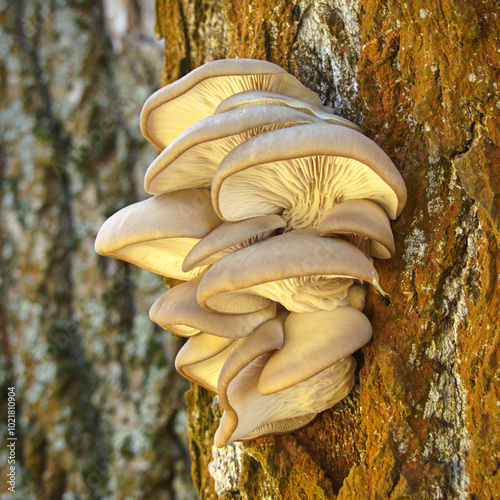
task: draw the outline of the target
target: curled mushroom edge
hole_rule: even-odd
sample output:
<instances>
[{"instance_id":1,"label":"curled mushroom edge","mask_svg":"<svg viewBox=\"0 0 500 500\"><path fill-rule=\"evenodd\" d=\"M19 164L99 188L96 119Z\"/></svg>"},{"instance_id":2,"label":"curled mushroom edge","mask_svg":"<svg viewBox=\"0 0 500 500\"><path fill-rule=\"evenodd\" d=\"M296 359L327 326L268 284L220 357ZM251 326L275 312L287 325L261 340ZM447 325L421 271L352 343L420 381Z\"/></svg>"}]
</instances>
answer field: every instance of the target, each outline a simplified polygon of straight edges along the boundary
<instances>
[{"instance_id":1,"label":"curled mushroom edge","mask_svg":"<svg viewBox=\"0 0 500 500\"><path fill-rule=\"evenodd\" d=\"M175 360L175 368L184 377L218 395L222 415L214 440L217 447L266 435L288 433L307 425L320 413L347 397L355 382L356 361L352 355L372 339L372 326L363 312L369 285L385 297L373 259L390 259L396 252L390 221L399 216L408 198L404 180L389 156L356 125L322 104L320 97L279 66L266 61L247 59L224 59L206 63L154 93L144 104L140 122L142 134L161 151L145 173L145 190L152 196L122 209L106 220L96 236L95 250L103 256L118 258L162 276L185 281L162 294L150 308L150 319L165 330L186 339Z\"/></svg>"}]
</instances>

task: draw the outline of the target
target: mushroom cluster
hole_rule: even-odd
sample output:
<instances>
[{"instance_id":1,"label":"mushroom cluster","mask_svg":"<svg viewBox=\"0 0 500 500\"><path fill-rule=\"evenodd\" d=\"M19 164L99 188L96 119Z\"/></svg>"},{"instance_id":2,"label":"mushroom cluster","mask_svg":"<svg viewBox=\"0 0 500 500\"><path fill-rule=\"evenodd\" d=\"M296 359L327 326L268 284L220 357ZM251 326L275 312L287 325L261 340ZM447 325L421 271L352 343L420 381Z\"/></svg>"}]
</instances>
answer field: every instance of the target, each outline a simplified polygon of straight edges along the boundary
<instances>
[{"instance_id":1,"label":"mushroom cluster","mask_svg":"<svg viewBox=\"0 0 500 500\"><path fill-rule=\"evenodd\" d=\"M371 339L372 326L363 312L368 283L382 293L372 258L390 258L395 253L390 221L399 215L406 201L406 188L401 176L389 157L352 122L337 116L294 77L270 62L245 59L229 59L207 63L175 82L160 89L146 101L141 116L141 132L161 152L145 172L145 190L154 196L122 209L107 220L98 233L95 246L98 253L122 259L160 275L186 281L166 291L151 307L150 318L164 329L188 339L176 357L176 368L181 375L217 394L223 413L214 441L219 448L235 440L249 440L263 435L289 432L307 424L319 413L348 395L354 383L355 361L352 354Z\"/></svg>"}]
</instances>

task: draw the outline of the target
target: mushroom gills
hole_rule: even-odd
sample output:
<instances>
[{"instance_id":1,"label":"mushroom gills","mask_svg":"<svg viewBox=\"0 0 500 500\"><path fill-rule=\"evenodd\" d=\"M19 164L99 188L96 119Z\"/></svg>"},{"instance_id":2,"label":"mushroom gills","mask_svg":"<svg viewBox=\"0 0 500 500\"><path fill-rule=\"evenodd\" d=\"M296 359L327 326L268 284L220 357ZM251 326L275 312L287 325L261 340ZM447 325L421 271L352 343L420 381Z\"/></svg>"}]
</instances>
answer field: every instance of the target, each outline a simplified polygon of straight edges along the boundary
<instances>
[{"instance_id":1,"label":"mushroom gills","mask_svg":"<svg viewBox=\"0 0 500 500\"><path fill-rule=\"evenodd\" d=\"M119 258L145 269L160 275L167 277L186 281L196 277L203 273L207 269L207 265L187 272L182 271L182 264L185 257L196 243L201 240L193 238L165 238L167 239L154 240L139 243L134 245L130 245L120 250L120 254Z\"/></svg>"},{"instance_id":2,"label":"mushroom gills","mask_svg":"<svg viewBox=\"0 0 500 500\"><path fill-rule=\"evenodd\" d=\"M220 213L224 220L233 221L270 214L280 214L287 223L287 230L313 227L317 227L325 212L336 204L352 199L369 198L389 210L397 204L397 198L392 189L370 168L361 162L349 158L329 156L309 156L256 165L228 176L222 183L218 196Z\"/></svg>"},{"instance_id":3,"label":"mushroom gills","mask_svg":"<svg viewBox=\"0 0 500 500\"><path fill-rule=\"evenodd\" d=\"M351 278L328 275L320 275L318 276L306 276L289 278L255 285L240 291L230 291L213 296L207 302L208 307L218 311L229 313L235 310L243 312L240 308L245 308L249 312L265 307L269 301L274 301L283 305L287 310L295 312L311 312L315 310L331 310L348 303L347 299L348 289L353 282Z\"/></svg>"},{"instance_id":4,"label":"mushroom gills","mask_svg":"<svg viewBox=\"0 0 500 500\"><path fill-rule=\"evenodd\" d=\"M198 188L210 188L214 173L222 160L236 147L247 140L261 133L304 124L311 122L306 114L300 122L298 117L279 123L271 123L251 128L237 134L229 135L205 142L201 142L191 147L166 164L164 158L168 156L169 148L165 149L153 162L148 169L145 176L145 190L151 194L159 194L181 189ZM175 141L170 144L170 148L176 145Z\"/></svg>"}]
</instances>

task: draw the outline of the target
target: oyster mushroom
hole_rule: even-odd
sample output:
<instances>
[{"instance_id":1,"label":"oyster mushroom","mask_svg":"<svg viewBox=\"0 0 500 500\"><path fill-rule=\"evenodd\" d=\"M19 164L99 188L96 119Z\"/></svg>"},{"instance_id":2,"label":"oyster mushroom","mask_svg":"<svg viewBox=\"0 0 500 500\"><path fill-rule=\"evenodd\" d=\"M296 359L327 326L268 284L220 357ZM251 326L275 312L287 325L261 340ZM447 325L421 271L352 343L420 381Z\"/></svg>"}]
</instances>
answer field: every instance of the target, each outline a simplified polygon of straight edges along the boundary
<instances>
[{"instance_id":1,"label":"oyster mushroom","mask_svg":"<svg viewBox=\"0 0 500 500\"><path fill-rule=\"evenodd\" d=\"M316 311L309 313L290 313L285 322L284 328L285 340L283 348L273 353L265 365L259 378L258 389L262 395L266 395L281 391L310 378L341 361L366 344L372 337L372 327L370 322L364 314L350 305L346 305L331 311ZM308 363L304 360L315 360Z\"/></svg>"},{"instance_id":2,"label":"oyster mushroom","mask_svg":"<svg viewBox=\"0 0 500 500\"><path fill-rule=\"evenodd\" d=\"M318 233L323 236L344 238L361 249L367 254L377 258L386 259L391 258L395 252L395 245L389 219L385 211L377 204L369 200L363 199L361 200L352 200L335 205L325 213L318 226Z\"/></svg>"},{"instance_id":3,"label":"oyster mushroom","mask_svg":"<svg viewBox=\"0 0 500 500\"><path fill-rule=\"evenodd\" d=\"M407 195L404 181L389 157L372 141L359 132L346 127L324 123L320 124L308 124L259 134L235 148L221 163L215 173L212 185L212 200L215 211L224 221L235 221L270 214L280 214L287 223L288 229L316 227L326 211L335 205L353 199L369 199L381 205L391 218L397 217L405 204Z\"/></svg>"},{"instance_id":4,"label":"oyster mushroom","mask_svg":"<svg viewBox=\"0 0 500 500\"><path fill-rule=\"evenodd\" d=\"M233 223L227 222L220 225L196 244L186 256L182 268L186 272L196 267L209 265L214 263L227 254L255 243L275 234L278 230L283 229L286 225L282 218L276 215L270 215L241 221Z\"/></svg>"},{"instance_id":5,"label":"oyster mushroom","mask_svg":"<svg viewBox=\"0 0 500 500\"><path fill-rule=\"evenodd\" d=\"M201 276L175 286L164 293L155 301L150 310L150 319L164 329L181 336L191 336L200 334L201 332L220 337L235 338L247 336L261 324L275 316L276 312L276 303L271 303L263 309L252 313L237 315L229 315L205 310L197 302L196 295Z\"/></svg>"},{"instance_id":6,"label":"oyster mushroom","mask_svg":"<svg viewBox=\"0 0 500 500\"><path fill-rule=\"evenodd\" d=\"M234 348L235 339L219 337L205 333L200 334L190 338L179 351L176 357L175 364L176 369L182 376L191 381L198 384L212 392L217 393L217 385L220 373L224 364Z\"/></svg>"},{"instance_id":7,"label":"oyster mushroom","mask_svg":"<svg viewBox=\"0 0 500 500\"><path fill-rule=\"evenodd\" d=\"M238 145L252 137L262 132L309 123L321 123L320 119L290 108L263 105L240 110L229 111L222 115L214 115L204 118L190 126L172 141L149 166L145 176L145 190L151 194L155 194L189 188L210 188L214 172L224 157Z\"/></svg>"},{"instance_id":8,"label":"oyster mushroom","mask_svg":"<svg viewBox=\"0 0 500 500\"><path fill-rule=\"evenodd\" d=\"M230 96L220 103L214 112L215 114L237 109L242 109L251 106L266 104L266 105L283 106L293 108L333 124L342 125L361 132L361 129L354 123L333 113L333 109L327 106L319 105L311 101L287 96L273 92L258 90L247 90Z\"/></svg>"},{"instance_id":9,"label":"oyster mushroom","mask_svg":"<svg viewBox=\"0 0 500 500\"><path fill-rule=\"evenodd\" d=\"M347 303L348 290L355 279L373 284L382 294L377 273L368 257L360 250L344 240L323 238L309 231L295 231L276 236L234 252L222 258L211 267L202 278L198 287L197 299L202 308L227 313L246 313L266 307L270 301L280 302L287 310L298 312L310 312L317 309L330 310Z\"/></svg>"},{"instance_id":10,"label":"oyster mushroom","mask_svg":"<svg viewBox=\"0 0 500 500\"><path fill-rule=\"evenodd\" d=\"M320 412L332 406L347 395L351 390L354 380L355 361L352 357L348 357L308 379L284 390L263 396L258 390L258 382L266 363L283 347L283 329L278 317L258 328L251 336L240 340L226 360L220 374L217 387L220 404L224 411L218 428L215 435L215 445L220 448L232 441L253 439L268 434L280 434L290 432L306 425ZM299 372L310 363L306 362L299 367ZM296 355L305 361L300 352Z\"/></svg>"},{"instance_id":11,"label":"oyster mushroom","mask_svg":"<svg viewBox=\"0 0 500 500\"><path fill-rule=\"evenodd\" d=\"M207 267L201 267L185 273L181 269L185 256L198 241L222 223L213 210L210 201L210 192L204 189L194 189L175 192L151 198L125 207L106 220L98 232L95 243L95 251L102 255L117 258L131 263L160 275L182 280L187 280L202 273Z\"/></svg>"},{"instance_id":12,"label":"oyster mushroom","mask_svg":"<svg viewBox=\"0 0 500 500\"><path fill-rule=\"evenodd\" d=\"M227 59L209 62L197 68L178 80L158 90L146 101L141 113L141 129L144 136L154 145L161 149L165 148L178 134L197 121L212 114L221 101L233 94L250 89L264 89L295 97L305 98L320 105L321 101L317 94L303 86L298 80L281 68L269 62L249 59Z\"/></svg>"}]
</instances>

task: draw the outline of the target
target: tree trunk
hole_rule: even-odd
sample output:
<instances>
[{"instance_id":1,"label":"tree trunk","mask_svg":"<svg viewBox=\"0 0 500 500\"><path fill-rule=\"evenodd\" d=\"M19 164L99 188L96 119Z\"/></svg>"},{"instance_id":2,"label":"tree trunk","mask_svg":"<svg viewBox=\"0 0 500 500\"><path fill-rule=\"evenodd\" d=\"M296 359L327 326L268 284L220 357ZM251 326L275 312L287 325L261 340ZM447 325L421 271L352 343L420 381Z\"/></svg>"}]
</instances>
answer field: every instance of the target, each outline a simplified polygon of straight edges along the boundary
<instances>
[{"instance_id":1,"label":"tree trunk","mask_svg":"<svg viewBox=\"0 0 500 500\"><path fill-rule=\"evenodd\" d=\"M500 227L499 118L500 8L493 2L451 0L400 2L395 0L319 1L216 0L212 2L157 0L158 30L165 39L164 84L209 60L231 57L266 59L283 67L316 92L341 115L359 124L393 159L407 182L409 197L405 210L393 226L398 256L390 260L376 262L382 286L391 298L389 305L372 292L365 311L374 326L373 340L358 354L359 377L351 395L335 407L321 414L311 425L290 435L263 438L213 451L213 434L219 414L210 394L196 386L188 394L189 424L194 481L202 498L331 499L402 499L488 499L500 497L500 459L499 346L498 239Z\"/></svg>"},{"instance_id":2,"label":"tree trunk","mask_svg":"<svg viewBox=\"0 0 500 500\"><path fill-rule=\"evenodd\" d=\"M143 102L161 83L162 50L153 34L154 14L152 2L60 0L55 1L23 0L0 3L1 244L2 248L0 298L1 343L0 354L1 420L0 491L8 494L1 498L78 499L118 498L195 499L191 478L183 395L188 386L175 372L172 365L179 343L148 320L148 308L164 288L161 278L119 261L98 256L92 249L96 233L104 219L120 208L146 196L142 187L144 171L157 153L139 133L139 115ZM15 387L15 442L7 432L8 387ZM10 469L6 445L14 442L15 492L8 492L7 473Z\"/></svg>"}]
</instances>

